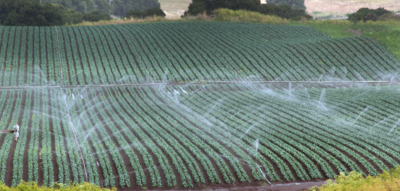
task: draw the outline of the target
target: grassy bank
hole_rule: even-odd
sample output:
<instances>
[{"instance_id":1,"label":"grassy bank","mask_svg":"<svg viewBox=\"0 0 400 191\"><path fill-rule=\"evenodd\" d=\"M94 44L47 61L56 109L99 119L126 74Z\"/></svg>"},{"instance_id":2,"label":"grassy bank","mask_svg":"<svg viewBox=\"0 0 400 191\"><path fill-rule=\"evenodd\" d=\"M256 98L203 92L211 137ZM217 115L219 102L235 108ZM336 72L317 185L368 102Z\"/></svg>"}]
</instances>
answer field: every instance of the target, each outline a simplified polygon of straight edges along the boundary
<instances>
[{"instance_id":1,"label":"grassy bank","mask_svg":"<svg viewBox=\"0 0 400 191\"><path fill-rule=\"evenodd\" d=\"M382 174L378 176L374 177L372 176L368 176L364 178L361 173L352 172L346 177L343 172L335 178L335 182L328 180L326 184L319 187L313 187L308 191L337 191L341 190L346 191L400 191L400 166L395 169L391 169L389 172L384 170Z\"/></svg>"},{"instance_id":2,"label":"grassy bank","mask_svg":"<svg viewBox=\"0 0 400 191\"><path fill-rule=\"evenodd\" d=\"M316 29L334 38L341 38L359 36L367 36L372 38L376 40L386 48L390 52L400 61L400 21L380 21L374 22L370 21L365 23L363 22L359 22L355 24L350 22L346 20L327 20L325 21L315 21L307 22L306 26L307 25Z\"/></svg>"}]
</instances>

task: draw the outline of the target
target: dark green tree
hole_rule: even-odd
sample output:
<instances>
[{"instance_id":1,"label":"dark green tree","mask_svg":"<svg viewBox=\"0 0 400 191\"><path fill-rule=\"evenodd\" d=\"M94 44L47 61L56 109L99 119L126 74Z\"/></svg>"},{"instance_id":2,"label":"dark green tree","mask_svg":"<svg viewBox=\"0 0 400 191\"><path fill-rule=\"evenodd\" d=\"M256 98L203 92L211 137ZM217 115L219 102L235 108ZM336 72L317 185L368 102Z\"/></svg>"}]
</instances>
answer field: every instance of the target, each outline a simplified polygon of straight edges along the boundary
<instances>
[{"instance_id":1,"label":"dark green tree","mask_svg":"<svg viewBox=\"0 0 400 191\"><path fill-rule=\"evenodd\" d=\"M273 4L268 4L266 5L262 5L259 11L261 13L269 15L273 15L278 16L282 18L290 19L295 20L299 20L303 17L305 17L307 19L312 19L312 16L308 15L303 9L293 9L287 5L283 5L277 6Z\"/></svg>"},{"instance_id":2,"label":"dark green tree","mask_svg":"<svg viewBox=\"0 0 400 191\"><path fill-rule=\"evenodd\" d=\"M108 0L94 0L94 2L96 5L97 6L96 9L102 13L111 14L112 14L113 8L113 7L109 2Z\"/></svg>"},{"instance_id":3,"label":"dark green tree","mask_svg":"<svg viewBox=\"0 0 400 191\"><path fill-rule=\"evenodd\" d=\"M221 8L226 8L234 10L238 10L241 9L253 11L258 11L259 8L261 4L260 5L260 0L193 0L193 4L192 2L189 6L188 12L187 10L184 14L185 15L196 15L205 12L209 15L212 14L212 11Z\"/></svg>"},{"instance_id":4,"label":"dark green tree","mask_svg":"<svg viewBox=\"0 0 400 191\"><path fill-rule=\"evenodd\" d=\"M239 10L241 9L258 12L265 14L271 15L275 15L283 18L295 20L300 20L302 16L308 19L312 19L312 17L306 13L304 9L294 9L288 5L277 5L273 4L261 5L259 0L195 0L189 5L189 9L184 14L184 16L191 15L196 15L205 12L209 15L212 14L212 11L221 8L227 8L233 10ZM304 5L304 0L302 0L302 1ZM270 2L269 0L266 2Z\"/></svg>"},{"instance_id":5,"label":"dark green tree","mask_svg":"<svg viewBox=\"0 0 400 191\"><path fill-rule=\"evenodd\" d=\"M84 14L83 19L83 20L87 21L96 22L102 20L110 20L112 19L110 15L105 13L101 13L101 12L97 10L90 13Z\"/></svg>"},{"instance_id":6,"label":"dark green tree","mask_svg":"<svg viewBox=\"0 0 400 191\"><path fill-rule=\"evenodd\" d=\"M112 5L114 9L113 14L121 17L125 16L127 13L127 12L131 10L144 11L150 8L160 8L160 2L159 4L158 0L113 0L111 5Z\"/></svg>"},{"instance_id":7,"label":"dark green tree","mask_svg":"<svg viewBox=\"0 0 400 191\"><path fill-rule=\"evenodd\" d=\"M379 16L386 14L391 13L390 11L386 10L383 8L374 9L364 8L360 8L357 12L349 15L348 20L355 22L362 20L365 22L368 20L371 20L376 21Z\"/></svg>"},{"instance_id":8,"label":"dark green tree","mask_svg":"<svg viewBox=\"0 0 400 191\"><path fill-rule=\"evenodd\" d=\"M79 23L83 21L83 14L80 12L78 12L72 9L68 9L64 14L64 21L68 24L75 24Z\"/></svg>"},{"instance_id":9,"label":"dark green tree","mask_svg":"<svg viewBox=\"0 0 400 191\"><path fill-rule=\"evenodd\" d=\"M73 9L82 13L83 14L92 12L96 9L95 6L96 0L41 0L42 3L44 3L48 2L54 4L54 3L63 5L66 9ZM102 10L100 11L111 11L109 10L104 10L104 5L102 4L106 4L110 5L109 0L98 0ZM109 12L104 12L107 13Z\"/></svg>"},{"instance_id":10,"label":"dark green tree","mask_svg":"<svg viewBox=\"0 0 400 191\"><path fill-rule=\"evenodd\" d=\"M134 10L128 11L128 13L124 16L127 18L133 17L136 18L144 18L149 16L153 16L154 15L164 17L166 16L164 12L161 9L157 8L151 8L144 11L140 11Z\"/></svg>"},{"instance_id":11,"label":"dark green tree","mask_svg":"<svg viewBox=\"0 0 400 191\"><path fill-rule=\"evenodd\" d=\"M48 3L44 4L40 4L39 0L0 0L0 22L2 25L23 26L46 26L63 25L64 23L63 15L65 11L62 5L55 5Z\"/></svg>"},{"instance_id":12,"label":"dark green tree","mask_svg":"<svg viewBox=\"0 0 400 191\"><path fill-rule=\"evenodd\" d=\"M76 11L80 12L84 14L85 14L87 9L87 5L85 1L81 1L83 2L80 2L76 9Z\"/></svg>"}]
</instances>

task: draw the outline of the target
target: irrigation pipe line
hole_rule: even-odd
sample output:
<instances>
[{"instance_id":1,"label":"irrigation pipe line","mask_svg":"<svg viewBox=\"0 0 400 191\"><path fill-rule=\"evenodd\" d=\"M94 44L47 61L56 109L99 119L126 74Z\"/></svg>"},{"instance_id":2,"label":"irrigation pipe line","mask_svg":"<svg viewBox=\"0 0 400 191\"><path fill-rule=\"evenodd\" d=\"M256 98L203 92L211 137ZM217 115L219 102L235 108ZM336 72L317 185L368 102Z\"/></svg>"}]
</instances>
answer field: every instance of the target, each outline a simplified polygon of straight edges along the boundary
<instances>
[{"instance_id":1,"label":"irrigation pipe line","mask_svg":"<svg viewBox=\"0 0 400 191\"><path fill-rule=\"evenodd\" d=\"M197 81L199 82L177 83L152 83L130 84L116 84L94 85L88 85L66 86L56 86L52 85L48 86L0 86L0 89L34 89L32 88L39 89L54 88L54 89L58 88L65 89L82 88L91 87L124 87L147 86L151 86L168 85L166 86L179 85L186 86L191 85L195 85L218 84L262 84L285 83L292 83L315 84L331 84L352 83L356 83L379 84L400 84L399 82L395 81L396 82L384 81L252 81L248 82L238 81Z\"/></svg>"}]
</instances>

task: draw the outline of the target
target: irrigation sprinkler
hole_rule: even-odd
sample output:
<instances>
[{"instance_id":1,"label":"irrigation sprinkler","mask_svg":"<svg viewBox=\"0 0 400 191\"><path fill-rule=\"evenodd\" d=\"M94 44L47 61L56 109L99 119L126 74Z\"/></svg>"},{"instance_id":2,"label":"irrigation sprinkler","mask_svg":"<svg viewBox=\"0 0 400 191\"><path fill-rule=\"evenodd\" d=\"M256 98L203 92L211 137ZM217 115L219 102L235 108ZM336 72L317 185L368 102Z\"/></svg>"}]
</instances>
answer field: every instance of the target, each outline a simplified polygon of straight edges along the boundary
<instances>
[{"instance_id":1,"label":"irrigation sprinkler","mask_svg":"<svg viewBox=\"0 0 400 191\"><path fill-rule=\"evenodd\" d=\"M19 137L19 125L17 124L15 125L14 126L14 130L0 130L0 134L14 133L14 141L17 142Z\"/></svg>"}]
</instances>

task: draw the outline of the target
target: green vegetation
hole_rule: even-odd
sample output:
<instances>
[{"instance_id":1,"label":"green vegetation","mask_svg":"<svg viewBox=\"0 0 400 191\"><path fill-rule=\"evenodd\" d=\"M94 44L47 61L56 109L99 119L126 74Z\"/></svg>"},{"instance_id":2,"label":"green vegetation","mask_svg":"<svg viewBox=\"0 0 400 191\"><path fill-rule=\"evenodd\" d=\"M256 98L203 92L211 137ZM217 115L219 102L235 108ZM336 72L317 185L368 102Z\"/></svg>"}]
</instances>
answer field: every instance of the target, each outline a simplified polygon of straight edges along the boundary
<instances>
[{"instance_id":1,"label":"green vegetation","mask_svg":"<svg viewBox=\"0 0 400 191\"><path fill-rule=\"evenodd\" d=\"M399 81L400 62L372 37L364 36L335 39L312 27L327 24L339 26L358 26L349 21L309 21L305 18L295 21L253 12L218 9L213 22L178 22L86 27L18 27L0 26L0 58L5 58L1 68L0 86L7 88L0 91L0 106L3 112L0 119L8 130L17 122L21 124L21 134L18 143L13 143L11 134L5 135L0 150L0 181L16 186L27 173L29 181L43 180L43 186L51 186L56 182L67 184L88 182L106 187L155 189L159 187L189 188L209 182L230 184L268 179L273 182L316 179L324 177L334 178L339 171L347 175L351 171L367 175L378 176L382 171L399 166L400 150L398 139L400 134L398 114L400 110L398 85L387 86L380 84L370 86L365 83L352 83L340 84L339 81ZM393 21L369 21L358 25L377 26ZM332 26L330 31L337 36L346 37L342 32ZM298 26L259 23L263 18L265 23L285 23ZM245 20L252 23L231 22L236 16L238 21ZM27 163L22 163L27 155ZM17 144L14 150L11 144Z\"/></svg>"},{"instance_id":2,"label":"green vegetation","mask_svg":"<svg viewBox=\"0 0 400 191\"><path fill-rule=\"evenodd\" d=\"M278 5L273 4L261 5L259 0L238 0L234 1L232 0L228 1L220 0L214 0L210 1L204 0L194 0L189 6L188 11L185 12L183 16L195 15L204 13L205 11L208 15L212 15L214 10L223 8L233 10L244 10L258 12L263 14L274 15L284 18L289 19L295 20L299 20L303 17L310 19L313 17L307 14L306 14L304 9L295 9L288 5ZM304 1L287 1L290 2L303 3L304 7ZM302 6L293 5L293 7L298 8Z\"/></svg>"},{"instance_id":3,"label":"green vegetation","mask_svg":"<svg viewBox=\"0 0 400 191\"><path fill-rule=\"evenodd\" d=\"M110 4L110 0L42 0L41 3L50 3L59 4L63 5L66 9L72 9L81 13L84 14L90 13L96 10L100 11L101 13L119 16L119 17L123 17L129 10L136 10L143 11L150 8L160 8L160 3L156 0L113 0Z\"/></svg>"},{"instance_id":4,"label":"green vegetation","mask_svg":"<svg viewBox=\"0 0 400 191\"><path fill-rule=\"evenodd\" d=\"M72 9L67 9L63 15L64 17L64 22L68 24L75 24L83 22L83 16L84 16L83 14Z\"/></svg>"},{"instance_id":5,"label":"green vegetation","mask_svg":"<svg viewBox=\"0 0 400 191\"><path fill-rule=\"evenodd\" d=\"M369 20L376 21L379 19L377 18L385 14L391 13L390 11L383 9L385 8L372 9L364 8L360 8L357 12L349 15L348 18L349 21L356 22L361 21L361 20L365 22Z\"/></svg>"},{"instance_id":6,"label":"green vegetation","mask_svg":"<svg viewBox=\"0 0 400 191\"><path fill-rule=\"evenodd\" d=\"M347 176L343 173L336 177L334 183L332 180L328 180L326 184L320 187L313 187L308 190L313 191L336 191L340 190L351 191L364 191L368 190L375 191L396 191L400 190L400 167L395 168L397 169L392 169L389 171L384 170L383 173L376 177L370 176L363 178L361 173L352 172Z\"/></svg>"},{"instance_id":7,"label":"green vegetation","mask_svg":"<svg viewBox=\"0 0 400 191\"><path fill-rule=\"evenodd\" d=\"M122 17L124 17L130 10L143 11L153 8L158 9L160 9L160 2L159 4L158 0L113 0L111 5L113 6L114 10L112 13L115 15Z\"/></svg>"},{"instance_id":8,"label":"green vegetation","mask_svg":"<svg viewBox=\"0 0 400 191\"><path fill-rule=\"evenodd\" d=\"M397 42L400 42L400 22L395 20L380 21L374 22L370 21L365 23L362 21L358 22L355 24L348 21L327 20L325 21L309 21L306 25L314 28L334 38L342 38L358 36L364 36L372 38L376 40L383 46L392 54L400 61L400 44ZM293 25L298 25L297 23Z\"/></svg>"},{"instance_id":9,"label":"green vegetation","mask_svg":"<svg viewBox=\"0 0 400 191\"><path fill-rule=\"evenodd\" d=\"M88 13L83 16L83 20L92 22L96 22L102 20L110 20L112 19L110 15L109 14L101 13L101 12L96 10L96 11L91 12L93 13Z\"/></svg>"},{"instance_id":10,"label":"green vegetation","mask_svg":"<svg viewBox=\"0 0 400 191\"><path fill-rule=\"evenodd\" d=\"M86 27L28 28L20 27L3 28L4 39L15 39L16 44L26 44L29 38L19 37L21 33L32 37L32 33L43 35L39 39L48 39L42 47L59 47L60 54L55 54L52 60L59 61L62 66L64 84L69 85L104 84L112 84L127 75L133 77L129 78L129 83L143 83L150 79L157 81L167 80L177 82L187 82L198 79L211 80L233 80L255 75L266 80L272 80L276 79L302 81L319 79L318 71L329 71L332 67L337 68L345 67L349 70L356 70L360 67L368 67L358 74L340 72L340 78L346 80L379 80L382 76L381 72L385 73L397 71L400 64L394 57L377 42L368 37L344 38L332 38L325 34L308 26L271 25L218 22L179 22L175 23ZM14 54L7 54L5 65L10 71L6 76L13 74L29 72L25 75L31 76L40 75L32 67L26 70L18 68L18 63L9 61ZM40 69L45 73L50 72L47 80L61 83L61 73L53 71L54 65ZM44 59L40 64L47 64L45 52L37 52L33 46L22 46L22 53L27 47L29 52L35 52L35 57ZM22 80L16 81L11 78L5 77L2 84L23 85L29 82ZM4 54L13 50L12 42L3 44L2 50ZM209 65L198 68L199 72L186 73L187 68L194 70L199 63L209 63ZM171 65L176 55L186 53L178 65ZM300 68L303 64L313 69L305 75ZM136 65L147 65L155 62L159 63L153 67L132 67ZM225 38L237 40L224 47ZM225 70L227 63L233 64L231 70ZM208 28L213 28L212 35L206 33ZM200 40L204 38L213 38L212 42ZM74 67L70 63L80 63L80 67ZM19 58L23 60L28 56L23 54ZM35 84L44 82L36 78ZM379 72L375 70L376 66L382 67ZM195 46L205 50L195 51ZM126 56L115 57L115 54L122 54ZM244 33L250 38L241 38ZM372 60L372 55L381 55ZM106 49L96 49L100 45ZM192 48L182 48L183 44ZM332 59L340 54L340 59ZM272 22L275 19L279 21L276 17L271 17ZM261 50L271 50L266 52L257 52ZM271 71L271 67L280 69ZM56 42L49 39L59 39ZM141 48L133 46L140 44ZM92 60L98 64L92 65ZM228 56L234 51L235 55ZM360 47L369 47L361 50ZM164 73L167 67L169 72ZM167 44L169 48L163 49ZM129 44L124 43L129 39ZM210 70L216 73L206 72ZM203 54L209 55L204 58ZM117 28L119 32L113 30ZM180 37L185 34L185 38ZM76 56L77 54L86 56Z\"/></svg>"},{"instance_id":11,"label":"green vegetation","mask_svg":"<svg viewBox=\"0 0 400 191\"><path fill-rule=\"evenodd\" d=\"M140 11L134 10L128 11L128 13L124 16L127 18L132 18L130 17L137 18L143 18L151 16L164 17L166 16L164 12L161 9L157 8L151 8L144 11Z\"/></svg>"},{"instance_id":12,"label":"green vegetation","mask_svg":"<svg viewBox=\"0 0 400 191\"><path fill-rule=\"evenodd\" d=\"M286 19L282 19L281 17L262 14L262 13L255 12L244 10L238 10L236 11L228 9L218 9L214 11L214 16L213 20L216 21L222 21L239 22L243 22L262 23L275 24L290 23L290 21Z\"/></svg>"},{"instance_id":13,"label":"green vegetation","mask_svg":"<svg viewBox=\"0 0 400 191\"><path fill-rule=\"evenodd\" d=\"M111 189L103 188L99 187L98 185L94 185L86 182L84 183L72 185L67 186L67 185L60 183L56 183L51 187L42 186L38 186L36 182L26 182L22 181L18 186L13 187L9 187L0 182L0 190L3 191L60 191L83 191L81 190L88 191L118 191L115 187Z\"/></svg>"},{"instance_id":14,"label":"green vegetation","mask_svg":"<svg viewBox=\"0 0 400 191\"><path fill-rule=\"evenodd\" d=\"M63 13L62 15L63 8L62 6L54 5L48 3L41 5L38 0L2 0L0 3L0 24L4 25L25 26L44 26L63 25Z\"/></svg>"}]
</instances>

